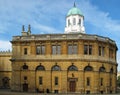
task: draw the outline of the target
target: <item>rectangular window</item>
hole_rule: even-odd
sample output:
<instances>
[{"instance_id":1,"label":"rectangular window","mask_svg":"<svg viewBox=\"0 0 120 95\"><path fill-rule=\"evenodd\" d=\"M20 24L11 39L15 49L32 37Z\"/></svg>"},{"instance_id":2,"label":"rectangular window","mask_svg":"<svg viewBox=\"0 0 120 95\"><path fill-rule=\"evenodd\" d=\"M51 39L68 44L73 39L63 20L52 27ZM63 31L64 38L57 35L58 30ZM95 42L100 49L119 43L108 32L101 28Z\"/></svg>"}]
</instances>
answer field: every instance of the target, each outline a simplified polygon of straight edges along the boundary
<instances>
[{"instance_id":1,"label":"rectangular window","mask_svg":"<svg viewBox=\"0 0 120 95\"><path fill-rule=\"evenodd\" d=\"M87 55L88 53L88 45L84 45L84 54Z\"/></svg>"},{"instance_id":2,"label":"rectangular window","mask_svg":"<svg viewBox=\"0 0 120 95\"><path fill-rule=\"evenodd\" d=\"M36 49L36 54L39 54L37 55L41 54L41 55L45 54L45 46L43 45L41 46L37 46Z\"/></svg>"},{"instance_id":3,"label":"rectangular window","mask_svg":"<svg viewBox=\"0 0 120 95\"><path fill-rule=\"evenodd\" d=\"M61 46L59 44L57 47L57 54L61 54Z\"/></svg>"},{"instance_id":4,"label":"rectangular window","mask_svg":"<svg viewBox=\"0 0 120 95\"><path fill-rule=\"evenodd\" d=\"M45 46L41 46L42 48L41 49L42 53L40 54L45 54Z\"/></svg>"},{"instance_id":5,"label":"rectangular window","mask_svg":"<svg viewBox=\"0 0 120 95\"><path fill-rule=\"evenodd\" d=\"M87 55L92 55L92 45L84 45L84 54Z\"/></svg>"},{"instance_id":6,"label":"rectangular window","mask_svg":"<svg viewBox=\"0 0 120 95\"><path fill-rule=\"evenodd\" d=\"M109 58L113 58L113 49L109 49Z\"/></svg>"},{"instance_id":7,"label":"rectangular window","mask_svg":"<svg viewBox=\"0 0 120 95\"><path fill-rule=\"evenodd\" d=\"M24 76L24 80L27 80L27 76Z\"/></svg>"},{"instance_id":8,"label":"rectangular window","mask_svg":"<svg viewBox=\"0 0 120 95\"><path fill-rule=\"evenodd\" d=\"M24 48L24 55L27 55L27 48Z\"/></svg>"},{"instance_id":9,"label":"rectangular window","mask_svg":"<svg viewBox=\"0 0 120 95\"><path fill-rule=\"evenodd\" d=\"M78 49L77 45L68 45L68 54L77 54Z\"/></svg>"},{"instance_id":10,"label":"rectangular window","mask_svg":"<svg viewBox=\"0 0 120 95\"><path fill-rule=\"evenodd\" d=\"M110 78L110 86L112 86L112 78Z\"/></svg>"},{"instance_id":11,"label":"rectangular window","mask_svg":"<svg viewBox=\"0 0 120 95\"><path fill-rule=\"evenodd\" d=\"M92 45L89 45L89 55L92 55Z\"/></svg>"},{"instance_id":12,"label":"rectangular window","mask_svg":"<svg viewBox=\"0 0 120 95\"><path fill-rule=\"evenodd\" d=\"M58 77L55 77L55 85L58 85Z\"/></svg>"},{"instance_id":13,"label":"rectangular window","mask_svg":"<svg viewBox=\"0 0 120 95\"><path fill-rule=\"evenodd\" d=\"M56 54L57 53L56 48L56 46L52 46L52 54Z\"/></svg>"},{"instance_id":14,"label":"rectangular window","mask_svg":"<svg viewBox=\"0 0 120 95\"><path fill-rule=\"evenodd\" d=\"M52 48L52 54L55 54L53 55L57 54L61 54L61 46L59 45L53 45Z\"/></svg>"},{"instance_id":15,"label":"rectangular window","mask_svg":"<svg viewBox=\"0 0 120 95\"><path fill-rule=\"evenodd\" d=\"M103 86L103 78L100 78L100 85Z\"/></svg>"},{"instance_id":16,"label":"rectangular window","mask_svg":"<svg viewBox=\"0 0 120 95\"><path fill-rule=\"evenodd\" d=\"M78 51L77 45L73 45L73 54L77 54L77 49Z\"/></svg>"},{"instance_id":17,"label":"rectangular window","mask_svg":"<svg viewBox=\"0 0 120 95\"><path fill-rule=\"evenodd\" d=\"M90 86L90 77L87 77L87 86Z\"/></svg>"},{"instance_id":18,"label":"rectangular window","mask_svg":"<svg viewBox=\"0 0 120 95\"><path fill-rule=\"evenodd\" d=\"M39 84L42 85L43 83L43 78L41 77L39 77Z\"/></svg>"},{"instance_id":19,"label":"rectangular window","mask_svg":"<svg viewBox=\"0 0 120 95\"><path fill-rule=\"evenodd\" d=\"M72 54L72 45L68 45L68 54Z\"/></svg>"},{"instance_id":20,"label":"rectangular window","mask_svg":"<svg viewBox=\"0 0 120 95\"><path fill-rule=\"evenodd\" d=\"M104 56L105 48L103 46L99 46L99 56Z\"/></svg>"}]
</instances>

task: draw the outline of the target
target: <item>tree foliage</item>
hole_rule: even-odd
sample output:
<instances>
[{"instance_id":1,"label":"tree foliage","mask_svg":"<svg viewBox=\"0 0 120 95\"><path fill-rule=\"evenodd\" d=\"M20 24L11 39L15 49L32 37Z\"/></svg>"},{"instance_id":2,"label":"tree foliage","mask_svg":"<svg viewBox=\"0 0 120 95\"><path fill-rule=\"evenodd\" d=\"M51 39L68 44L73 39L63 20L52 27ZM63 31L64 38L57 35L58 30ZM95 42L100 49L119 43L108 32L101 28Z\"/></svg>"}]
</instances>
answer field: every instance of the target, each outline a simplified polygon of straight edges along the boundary
<instances>
[{"instance_id":1,"label":"tree foliage","mask_svg":"<svg viewBox=\"0 0 120 95\"><path fill-rule=\"evenodd\" d=\"M117 79L117 86L120 87L120 74Z\"/></svg>"}]
</instances>

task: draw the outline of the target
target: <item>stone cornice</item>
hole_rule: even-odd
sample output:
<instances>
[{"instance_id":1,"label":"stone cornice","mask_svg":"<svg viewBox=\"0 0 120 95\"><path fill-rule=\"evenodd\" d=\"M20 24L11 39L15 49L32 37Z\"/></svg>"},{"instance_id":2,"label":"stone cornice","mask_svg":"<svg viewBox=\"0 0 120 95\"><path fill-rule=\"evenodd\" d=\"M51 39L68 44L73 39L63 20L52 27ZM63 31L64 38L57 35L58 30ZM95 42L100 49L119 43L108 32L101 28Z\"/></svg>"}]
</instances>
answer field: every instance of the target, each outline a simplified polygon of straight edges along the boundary
<instances>
[{"instance_id":1,"label":"stone cornice","mask_svg":"<svg viewBox=\"0 0 120 95\"><path fill-rule=\"evenodd\" d=\"M69 61L74 62L78 62L76 61L81 62L79 61L84 62L90 62L88 63L93 62L99 62L104 63L113 64L117 65L117 62L109 60L105 60L95 59L69 59L65 58L67 59L14 59L14 62L12 63L17 62L27 62L25 61L30 62L42 62L40 61L45 62L61 62L66 61L67 62ZM11 58L11 60L12 60L12 59Z\"/></svg>"},{"instance_id":2,"label":"stone cornice","mask_svg":"<svg viewBox=\"0 0 120 95\"><path fill-rule=\"evenodd\" d=\"M48 41L51 40L49 41L56 40L86 40L95 41L99 41L111 43L111 44L116 45L115 41L114 41L111 39L107 37L100 36L96 35L85 34L77 33L71 33L69 34L46 34L34 35L34 34L27 36L14 36L11 42L13 43L14 42L22 42L27 41L25 42L36 41Z\"/></svg>"}]
</instances>

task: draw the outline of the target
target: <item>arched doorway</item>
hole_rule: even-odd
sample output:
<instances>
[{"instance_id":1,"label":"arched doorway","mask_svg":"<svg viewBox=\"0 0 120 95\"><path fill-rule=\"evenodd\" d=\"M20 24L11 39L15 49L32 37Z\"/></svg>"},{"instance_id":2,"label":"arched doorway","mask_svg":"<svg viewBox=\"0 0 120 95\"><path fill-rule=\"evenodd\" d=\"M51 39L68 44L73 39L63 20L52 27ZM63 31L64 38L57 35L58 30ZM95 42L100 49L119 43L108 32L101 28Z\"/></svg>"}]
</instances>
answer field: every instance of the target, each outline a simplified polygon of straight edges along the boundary
<instances>
[{"instance_id":1,"label":"arched doorway","mask_svg":"<svg viewBox=\"0 0 120 95\"><path fill-rule=\"evenodd\" d=\"M35 72L35 84L36 88L35 86L36 92L44 93L44 88L45 90L44 85L45 76L44 78L45 74L45 68L42 64L41 66L41 62L40 65L37 66Z\"/></svg>"},{"instance_id":2,"label":"arched doorway","mask_svg":"<svg viewBox=\"0 0 120 95\"><path fill-rule=\"evenodd\" d=\"M7 89L10 88L10 79L8 77L4 77L2 80L3 86L3 88Z\"/></svg>"},{"instance_id":3,"label":"arched doorway","mask_svg":"<svg viewBox=\"0 0 120 95\"><path fill-rule=\"evenodd\" d=\"M79 79L75 76L76 72L77 70L78 72L78 68L74 65L72 63L72 65L68 67L68 91L71 92L76 92L77 85L77 81Z\"/></svg>"}]
</instances>

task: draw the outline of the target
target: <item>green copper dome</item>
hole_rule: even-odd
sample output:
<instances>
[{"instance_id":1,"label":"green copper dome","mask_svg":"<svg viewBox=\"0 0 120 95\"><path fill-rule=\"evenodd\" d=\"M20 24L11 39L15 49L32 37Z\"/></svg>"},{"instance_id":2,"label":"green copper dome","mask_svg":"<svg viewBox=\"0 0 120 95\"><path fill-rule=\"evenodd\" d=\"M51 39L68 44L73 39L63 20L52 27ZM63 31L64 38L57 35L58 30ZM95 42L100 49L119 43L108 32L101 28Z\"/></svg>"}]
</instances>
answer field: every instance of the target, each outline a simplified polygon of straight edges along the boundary
<instances>
[{"instance_id":1,"label":"green copper dome","mask_svg":"<svg viewBox=\"0 0 120 95\"><path fill-rule=\"evenodd\" d=\"M74 7L69 10L67 14L67 16L74 15L79 15L83 16L82 12L77 8L76 7L75 5Z\"/></svg>"}]
</instances>

